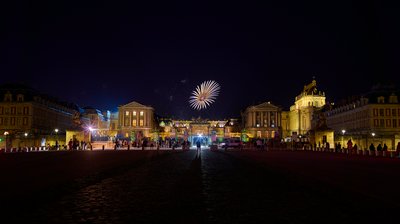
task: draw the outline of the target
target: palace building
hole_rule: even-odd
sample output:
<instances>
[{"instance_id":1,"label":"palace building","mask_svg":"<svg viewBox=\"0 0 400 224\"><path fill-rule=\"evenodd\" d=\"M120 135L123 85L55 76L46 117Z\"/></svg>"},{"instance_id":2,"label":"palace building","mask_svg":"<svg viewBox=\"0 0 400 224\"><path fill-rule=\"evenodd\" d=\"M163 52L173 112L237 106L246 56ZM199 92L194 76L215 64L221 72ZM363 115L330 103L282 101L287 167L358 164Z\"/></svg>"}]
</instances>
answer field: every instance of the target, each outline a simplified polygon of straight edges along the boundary
<instances>
[{"instance_id":1,"label":"palace building","mask_svg":"<svg viewBox=\"0 0 400 224\"><path fill-rule=\"evenodd\" d=\"M324 92L317 90L317 83L314 79L310 84L304 86L303 90L295 99L295 104L290 107L289 118L289 129L292 134L301 135L306 135L313 128L311 123L313 116L314 111L324 107L326 98Z\"/></svg>"},{"instance_id":2,"label":"palace building","mask_svg":"<svg viewBox=\"0 0 400 224\"><path fill-rule=\"evenodd\" d=\"M239 138L244 142L254 139L301 142L308 146L324 146L329 145L332 149L335 143L340 143L343 147L349 138L362 149L367 149L371 143L375 145L386 144L389 149L394 149L400 140L400 106L398 97L400 92L394 89L376 88L366 94L335 105L326 103L325 93L317 89L317 80L312 80L295 99L289 111L285 111L280 107L268 102L247 107L241 114L240 119L225 119L221 120L201 119L181 120L177 119L161 118L155 115L155 111L153 107L134 102L119 106L117 111L112 113L108 111L104 112L91 107L81 108L77 105L60 101L54 98L42 94L28 87L19 85L6 85L0 86L0 147L14 147L55 145L56 140L60 146L70 139L80 141L97 141L97 144L113 147L113 140L120 139L138 143L145 139L153 142L160 141L171 141L178 142L189 141L192 145L199 141L204 145L223 142L226 138Z\"/></svg>"},{"instance_id":3,"label":"palace building","mask_svg":"<svg viewBox=\"0 0 400 224\"><path fill-rule=\"evenodd\" d=\"M370 92L360 96L353 97L334 106L325 112L328 126L334 129L335 133L335 142L339 143L343 146L350 138L360 149L368 149L371 143L376 147L380 144L382 145L386 144L389 150L396 148L396 144L400 141L400 106L398 96L400 91L390 88L374 87Z\"/></svg>"},{"instance_id":4,"label":"palace building","mask_svg":"<svg viewBox=\"0 0 400 224\"><path fill-rule=\"evenodd\" d=\"M240 124L237 119L221 120L212 120L202 119L198 119L186 120L177 120L161 119L159 126L159 137L163 140L170 139L174 139L180 141L189 141L194 146L196 142L200 141L202 145L209 145L213 142L222 142L226 138L233 138L235 137L240 138Z\"/></svg>"},{"instance_id":5,"label":"palace building","mask_svg":"<svg viewBox=\"0 0 400 224\"><path fill-rule=\"evenodd\" d=\"M246 108L242 115L243 125L247 135L251 138L261 138L265 139L278 138L278 139L282 137L282 109L279 107L274 105L269 102L264 103Z\"/></svg>"},{"instance_id":6,"label":"palace building","mask_svg":"<svg viewBox=\"0 0 400 224\"><path fill-rule=\"evenodd\" d=\"M325 120L321 114L326 104L326 100L325 93L317 89L317 83L315 79L312 82L304 86L303 90L295 99L295 104L291 106L289 112L284 113L285 120L284 131L284 138L289 138L293 141L309 143L311 148L316 146L321 147L326 145L333 146L334 141L333 140L334 137L333 132L326 124Z\"/></svg>"},{"instance_id":7,"label":"palace building","mask_svg":"<svg viewBox=\"0 0 400 224\"><path fill-rule=\"evenodd\" d=\"M118 138L128 138L132 140L139 139L146 137L151 137L153 131L155 127L154 120L154 110L152 107L143 105L137 102L133 101L133 102L118 107Z\"/></svg>"},{"instance_id":8,"label":"palace building","mask_svg":"<svg viewBox=\"0 0 400 224\"><path fill-rule=\"evenodd\" d=\"M65 136L67 130L79 130L80 127L75 124L73 119L75 114L79 113L80 109L77 105L60 101L52 97L43 94L33 89L22 85L10 84L0 86L0 125L1 147L4 147L6 143L8 147L43 146L49 144L54 145L57 140L59 145L65 144Z\"/></svg>"}]
</instances>

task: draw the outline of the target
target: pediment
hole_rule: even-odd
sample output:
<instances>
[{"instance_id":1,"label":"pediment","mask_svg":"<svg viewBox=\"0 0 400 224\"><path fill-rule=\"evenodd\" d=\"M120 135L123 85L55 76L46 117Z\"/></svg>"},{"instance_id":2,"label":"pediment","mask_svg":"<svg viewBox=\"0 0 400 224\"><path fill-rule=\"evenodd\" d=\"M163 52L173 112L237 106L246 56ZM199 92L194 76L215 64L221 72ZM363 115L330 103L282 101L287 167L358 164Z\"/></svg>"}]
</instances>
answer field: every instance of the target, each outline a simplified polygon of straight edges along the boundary
<instances>
[{"instance_id":1,"label":"pediment","mask_svg":"<svg viewBox=\"0 0 400 224\"><path fill-rule=\"evenodd\" d=\"M140 108L151 108L151 107L143 105L135 101L133 101L127 104L119 106L121 107L125 107Z\"/></svg>"},{"instance_id":2,"label":"pediment","mask_svg":"<svg viewBox=\"0 0 400 224\"><path fill-rule=\"evenodd\" d=\"M274 105L269 102L265 102L265 103L260 104L253 107L255 109L272 109L276 110L280 108L279 107Z\"/></svg>"}]
</instances>

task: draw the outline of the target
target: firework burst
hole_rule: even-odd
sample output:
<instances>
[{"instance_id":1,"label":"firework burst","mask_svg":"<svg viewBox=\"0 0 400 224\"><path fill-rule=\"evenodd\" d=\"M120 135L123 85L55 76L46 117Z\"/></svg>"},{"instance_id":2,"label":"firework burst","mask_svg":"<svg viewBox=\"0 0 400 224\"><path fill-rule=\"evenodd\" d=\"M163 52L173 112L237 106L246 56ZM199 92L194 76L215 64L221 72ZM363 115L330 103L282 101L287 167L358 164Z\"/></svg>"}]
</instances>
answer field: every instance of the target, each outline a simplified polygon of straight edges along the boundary
<instances>
[{"instance_id":1,"label":"firework burst","mask_svg":"<svg viewBox=\"0 0 400 224\"><path fill-rule=\"evenodd\" d=\"M197 89L193 91L191 96L189 100L189 103L192 108L197 110L206 109L210 104L214 102L219 93L220 89L220 87L218 83L214 81L210 80L204 82L200 85L195 88Z\"/></svg>"}]
</instances>

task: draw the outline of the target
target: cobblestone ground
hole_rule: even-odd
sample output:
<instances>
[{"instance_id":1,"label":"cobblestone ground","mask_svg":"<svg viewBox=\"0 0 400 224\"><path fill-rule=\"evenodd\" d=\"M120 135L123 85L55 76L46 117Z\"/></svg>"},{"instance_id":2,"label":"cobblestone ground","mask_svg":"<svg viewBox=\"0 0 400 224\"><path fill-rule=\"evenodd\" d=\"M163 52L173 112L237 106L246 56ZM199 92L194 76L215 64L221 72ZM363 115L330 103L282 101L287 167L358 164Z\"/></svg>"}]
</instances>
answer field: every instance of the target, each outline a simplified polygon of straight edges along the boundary
<instances>
[{"instance_id":1,"label":"cobblestone ground","mask_svg":"<svg viewBox=\"0 0 400 224\"><path fill-rule=\"evenodd\" d=\"M103 168L93 172L88 169L84 175L71 176L68 181L58 181L64 184L58 188L50 190L50 184L42 191L31 191L36 195L20 195L14 191L7 196L2 196L8 200L2 200L2 217L10 222L35 223L210 223L359 223L364 222L397 223L397 213L400 205L392 200L387 200L387 195L375 195L372 190L357 191L343 187L334 181L347 181L353 175L355 180L360 169L353 173L347 172L348 178L339 178L343 175L324 175L324 172L331 172L336 169L349 169L352 159L357 166L365 165L368 172L370 165L399 169L399 163L391 161L387 166L385 161L359 161L355 158L336 158L334 163L330 155L324 155L290 152L228 152L203 150L200 157L195 150L183 152L135 152L135 159L122 159L116 162L114 157L123 152L112 152L106 157L115 162L105 162L100 153L95 161L101 162ZM71 155L67 154L59 162L65 166L72 166L83 154L66 161ZM368 176L363 176L353 185L357 187L370 181ZM396 178L383 183L398 186ZM320 161L316 169L310 169L315 161ZM24 157L26 164L33 164L30 159ZM48 177L45 172L39 175ZM24 165L26 170L31 165ZM38 178L34 173L28 173ZM18 200L12 202L13 197ZM323 170L323 172L311 170Z\"/></svg>"},{"instance_id":2,"label":"cobblestone ground","mask_svg":"<svg viewBox=\"0 0 400 224\"><path fill-rule=\"evenodd\" d=\"M324 176L329 176L329 173L319 174L307 176L301 173L308 170L303 166L313 166L314 161L308 154L298 155L294 152L232 152L226 153L203 153L202 164L204 190L208 221L214 223L355 223L368 222L391 223L399 222L396 215L400 204L391 203L385 198L378 198L339 187L336 183L324 181ZM325 155L325 157L318 156L321 167L315 166L313 170L326 169L323 164L329 161L333 161L331 157ZM292 167L290 162L283 165L276 165L296 158L301 161L299 166ZM353 175L353 183L357 182L357 173L349 170L347 175ZM337 169L341 169L343 158L336 160ZM388 181L399 185L395 178ZM364 171L369 171L370 167L364 167ZM374 160L370 160L369 165L374 164ZM360 182L369 182L363 178ZM374 175L368 177L373 179Z\"/></svg>"}]
</instances>

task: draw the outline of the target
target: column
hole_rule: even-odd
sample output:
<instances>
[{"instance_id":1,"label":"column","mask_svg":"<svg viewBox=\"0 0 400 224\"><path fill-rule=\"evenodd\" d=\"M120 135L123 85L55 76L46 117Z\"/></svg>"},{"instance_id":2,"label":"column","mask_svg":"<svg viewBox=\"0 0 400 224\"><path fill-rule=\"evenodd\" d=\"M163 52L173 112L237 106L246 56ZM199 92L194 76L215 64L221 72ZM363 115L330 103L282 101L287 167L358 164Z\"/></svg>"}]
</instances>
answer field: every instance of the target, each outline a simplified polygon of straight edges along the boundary
<instances>
[{"instance_id":1,"label":"column","mask_svg":"<svg viewBox=\"0 0 400 224\"><path fill-rule=\"evenodd\" d=\"M255 127L256 125L256 112L255 111L251 114L253 114L253 120L252 127Z\"/></svg>"},{"instance_id":2,"label":"column","mask_svg":"<svg viewBox=\"0 0 400 224\"><path fill-rule=\"evenodd\" d=\"M124 127L125 125L125 112L123 109L122 114L122 125L120 126Z\"/></svg>"},{"instance_id":3,"label":"column","mask_svg":"<svg viewBox=\"0 0 400 224\"><path fill-rule=\"evenodd\" d=\"M279 114L278 112L278 117L279 115L278 120L278 125L280 128L281 124L282 116L281 111Z\"/></svg>"},{"instance_id":4,"label":"column","mask_svg":"<svg viewBox=\"0 0 400 224\"><path fill-rule=\"evenodd\" d=\"M147 126L146 122L147 124L146 118L147 120L147 110L143 110L143 126L145 127Z\"/></svg>"},{"instance_id":5,"label":"column","mask_svg":"<svg viewBox=\"0 0 400 224\"><path fill-rule=\"evenodd\" d=\"M260 123L261 127L264 127L264 120L263 116L264 112L260 112Z\"/></svg>"},{"instance_id":6,"label":"column","mask_svg":"<svg viewBox=\"0 0 400 224\"><path fill-rule=\"evenodd\" d=\"M127 126L131 127L132 127L132 125L133 113L131 110L129 114L130 120L129 125Z\"/></svg>"},{"instance_id":7,"label":"column","mask_svg":"<svg viewBox=\"0 0 400 224\"><path fill-rule=\"evenodd\" d=\"M274 112L275 116L274 115L275 119L275 127L279 126L278 125L278 113L276 112Z\"/></svg>"},{"instance_id":8,"label":"column","mask_svg":"<svg viewBox=\"0 0 400 224\"><path fill-rule=\"evenodd\" d=\"M267 114L268 120L268 127L271 127L271 114L269 110L268 112L268 116Z\"/></svg>"}]
</instances>

